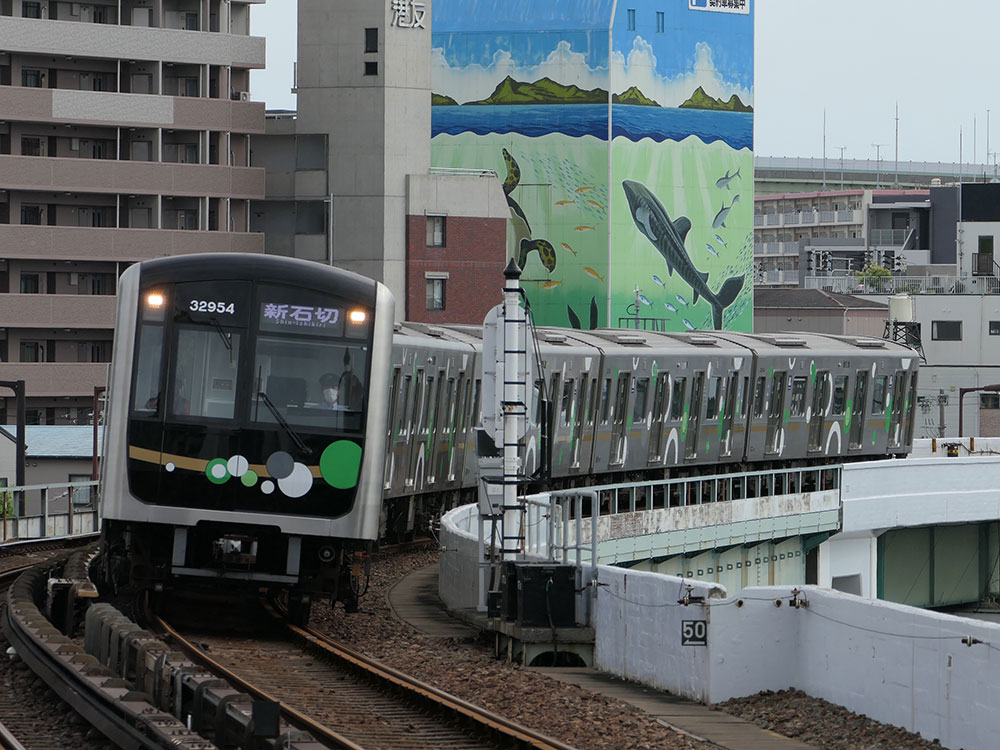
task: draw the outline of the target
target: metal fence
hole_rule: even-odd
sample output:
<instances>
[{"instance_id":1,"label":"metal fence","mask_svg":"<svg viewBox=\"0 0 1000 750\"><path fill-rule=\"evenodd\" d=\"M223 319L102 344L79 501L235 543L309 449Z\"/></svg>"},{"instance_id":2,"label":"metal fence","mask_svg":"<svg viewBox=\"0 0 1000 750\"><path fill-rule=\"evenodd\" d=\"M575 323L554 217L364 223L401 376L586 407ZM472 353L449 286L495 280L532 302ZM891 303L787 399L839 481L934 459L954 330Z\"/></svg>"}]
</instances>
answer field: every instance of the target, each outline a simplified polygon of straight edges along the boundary
<instances>
[{"instance_id":1,"label":"metal fence","mask_svg":"<svg viewBox=\"0 0 1000 750\"><path fill-rule=\"evenodd\" d=\"M6 487L0 491L2 503L0 510L0 541L4 542L94 533L100 530L97 496L97 481Z\"/></svg>"}]
</instances>

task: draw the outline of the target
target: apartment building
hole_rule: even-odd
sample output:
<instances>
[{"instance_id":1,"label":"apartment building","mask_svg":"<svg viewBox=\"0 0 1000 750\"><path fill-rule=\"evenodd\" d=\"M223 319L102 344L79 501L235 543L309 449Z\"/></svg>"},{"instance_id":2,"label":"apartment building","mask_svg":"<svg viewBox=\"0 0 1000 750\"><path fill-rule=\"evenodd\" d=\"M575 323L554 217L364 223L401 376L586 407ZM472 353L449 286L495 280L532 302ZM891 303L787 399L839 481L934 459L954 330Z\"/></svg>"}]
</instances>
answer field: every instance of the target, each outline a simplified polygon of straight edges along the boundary
<instances>
[{"instance_id":1,"label":"apartment building","mask_svg":"<svg viewBox=\"0 0 1000 750\"><path fill-rule=\"evenodd\" d=\"M264 196L264 169L250 167L250 135L264 132L264 104L249 102L249 70L264 67L264 39L249 36L250 6L265 0L120 0L86 3L55 0L0 0L0 362L0 380L25 380L28 424L86 424L91 417L94 388L105 384L111 345L117 276L131 263L160 256L196 252L263 252L263 236L249 233L250 201ZM0 387L0 424L14 422L13 399Z\"/></svg>"}]
</instances>

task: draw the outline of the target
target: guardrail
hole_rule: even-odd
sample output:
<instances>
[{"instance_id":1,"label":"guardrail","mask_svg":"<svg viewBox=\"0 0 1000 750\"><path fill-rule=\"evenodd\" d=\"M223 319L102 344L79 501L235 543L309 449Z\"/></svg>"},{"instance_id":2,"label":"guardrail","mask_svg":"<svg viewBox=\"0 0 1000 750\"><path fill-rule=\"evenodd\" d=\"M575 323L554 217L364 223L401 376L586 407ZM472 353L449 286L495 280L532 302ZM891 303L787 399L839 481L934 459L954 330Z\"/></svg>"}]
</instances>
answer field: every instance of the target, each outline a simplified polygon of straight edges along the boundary
<instances>
[{"instance_id":1,"label":"guardrail","mask_svg":"<svg viewBox=\"0 0 1000 750\"><path fill-rule=\"evenodd\" d=\"M93 481L16 486L0 488L0 542L70 536L91 533L101 530L96 489L98 482Z\"/></svg>"}]
</instances>

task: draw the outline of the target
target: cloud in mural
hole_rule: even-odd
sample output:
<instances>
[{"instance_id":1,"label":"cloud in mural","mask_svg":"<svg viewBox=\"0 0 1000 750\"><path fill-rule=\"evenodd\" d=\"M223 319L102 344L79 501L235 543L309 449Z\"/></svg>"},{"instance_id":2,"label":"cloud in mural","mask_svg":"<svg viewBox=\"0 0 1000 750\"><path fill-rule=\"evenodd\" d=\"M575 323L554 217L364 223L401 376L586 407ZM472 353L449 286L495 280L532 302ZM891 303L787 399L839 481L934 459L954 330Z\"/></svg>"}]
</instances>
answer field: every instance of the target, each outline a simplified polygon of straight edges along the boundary
<instances>
[{"instance_id":1,"label":"cloud in mural","mask_svg":"<svg viewBox=\"0 0 1000 750\"><path fill-rule=\"evenodd\" d=\"M460 103L485 99L492 94L498 83L508 76L518 81L531 82L547 77L564 85L576 85L582 89L607 88L607 67L592 68L587 65L585 53L573 52L570 42L562 39L548 56L537 65L522 65L515 61L510 51L501 49L494 52L492 61L488 66L475 63L460 67L452 66L447 59L443 48L436 47L432 49L431 63L434 93L449 96Z\"/></svg>"},{"instance_id":2,"label":"cloud in mural","mask_svg":"<svg viewBox=\"0 0 1000 750\"><path fill-rule=\"evenodd\" d=\"M672 78L665 77L657 73L657 60L652 46L640 36L636 36L627 57L620 50L612 54L612 68L615 80L623 80L637 87L643 94L664 106L676 107L686 101L699 86L710 96L726 101L735 93L746 104L752 103L752 92L745 88L727 82L715 65L712 48L705 42L696 43L692 66L686 71Z\"/></svg>"}]
</instances>

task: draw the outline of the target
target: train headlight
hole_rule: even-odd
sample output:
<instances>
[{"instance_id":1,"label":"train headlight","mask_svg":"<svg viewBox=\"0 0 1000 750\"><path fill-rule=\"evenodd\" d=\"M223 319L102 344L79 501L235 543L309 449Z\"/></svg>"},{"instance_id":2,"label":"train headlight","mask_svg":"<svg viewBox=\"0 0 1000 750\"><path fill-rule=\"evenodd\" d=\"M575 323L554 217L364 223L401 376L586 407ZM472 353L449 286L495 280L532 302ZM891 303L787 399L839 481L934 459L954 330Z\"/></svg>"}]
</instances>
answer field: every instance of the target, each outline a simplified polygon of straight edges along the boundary
<instances>
[{"instance_id":1,"label":"train headlight","mask_svg":"<svg viewBox=\"0 0 1000 750\"><path fill-rule=\"evenodd\" d=\"M165 298L163 294L158 292L150 292L146 297L146 305L152 308L161 308L165 302Z\"/></svg>"},{"instance_id":2,"label":"train headlight","mask_svg":"<svg viewBox=\"0 0 1000 750\"><path fill-rule=\"evenodd\" d=\"M367 312L363 310L353 310L349 312L348 317L352 324L360 324L364 323L367 319Z\"/></svg>"}]
</instances>

